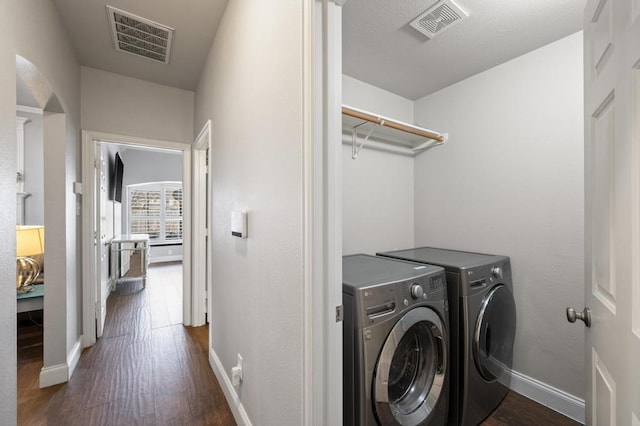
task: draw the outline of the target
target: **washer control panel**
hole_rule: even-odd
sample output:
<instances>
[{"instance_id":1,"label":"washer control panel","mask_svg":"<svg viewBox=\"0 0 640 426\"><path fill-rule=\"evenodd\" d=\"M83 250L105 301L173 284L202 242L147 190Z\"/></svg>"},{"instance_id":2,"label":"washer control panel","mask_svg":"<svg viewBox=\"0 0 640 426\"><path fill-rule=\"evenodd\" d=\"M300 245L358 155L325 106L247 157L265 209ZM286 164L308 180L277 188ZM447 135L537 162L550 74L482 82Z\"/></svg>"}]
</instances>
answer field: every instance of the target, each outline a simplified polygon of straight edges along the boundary
<instances>
[{"instance_id":1,"label":"washer control panel","mask_svg":"<svg viewBox=\"0 0 640 426\"><path fill-rule=\"evenodd\" d=\"M429 290L433 295L446 300L446 280L444 272L442 273L431 277L429 281Z\"/></svg>"},{"instance_id":2,"label":"washer control panel","mask_svg":"<svg viewBox=\"0 0 640 426\"><path fill-rule=\"evenodd\" d=\"M399 311L427 302L446 302L446 281L444 269L431 266L438 269L422 276L359 288L356 295L357 303L356 311L360 312L361 323L369 326L378 323L386 321Z\"/></svg>"},{"instance_id":3,"label":"washer control panel","mask_svg":"<svg viewBox=\"0 0 640 426\"><path fill-rule=\"evenodd\" d=\"M420 280L408 281L400 285L402 298L406 307L411 303L416 303L427 300L432 301L437 301L446 300L446 278L443 270L443 272L420 278Z\"/></svg>"}]
</instances>

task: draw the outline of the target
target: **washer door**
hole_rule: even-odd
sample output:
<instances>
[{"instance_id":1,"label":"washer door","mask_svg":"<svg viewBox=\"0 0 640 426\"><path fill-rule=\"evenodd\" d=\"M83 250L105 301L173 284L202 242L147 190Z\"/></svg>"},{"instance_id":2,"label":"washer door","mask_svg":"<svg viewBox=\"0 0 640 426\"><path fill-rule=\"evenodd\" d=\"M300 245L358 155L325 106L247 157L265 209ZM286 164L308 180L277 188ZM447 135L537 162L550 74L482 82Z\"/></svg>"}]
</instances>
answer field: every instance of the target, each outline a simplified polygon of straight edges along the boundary
<instances>
[{"instance_id":1,"label":"washer door","mask_svg":"<svg viewBox=\"0 0 640 426\"><path fill-rule=\"evenodd\" d=\"M473 344L473 353L476 366L483 378L488 381L507 379L511 372L516 323L516 314L515 303L510 289L504 285L500 284L492 288L482 301L476 323Z\"/></svg>"},{"instance_id":2,"label":"washer door","mask_svg":"<svg viewBox=\"0 0 640 426\"><path fill-rule=\"evenodd\" d=\"M375 372L373 387L373 398L375 411L381 424L385 425L398 424L406 426L420 424L431 416L441 395L445 377L447 354L446 335L442 321L436 312L426 307L419 307L409 311L396 323L386 340L379 357Z\"/></svg>"}]
</instances>

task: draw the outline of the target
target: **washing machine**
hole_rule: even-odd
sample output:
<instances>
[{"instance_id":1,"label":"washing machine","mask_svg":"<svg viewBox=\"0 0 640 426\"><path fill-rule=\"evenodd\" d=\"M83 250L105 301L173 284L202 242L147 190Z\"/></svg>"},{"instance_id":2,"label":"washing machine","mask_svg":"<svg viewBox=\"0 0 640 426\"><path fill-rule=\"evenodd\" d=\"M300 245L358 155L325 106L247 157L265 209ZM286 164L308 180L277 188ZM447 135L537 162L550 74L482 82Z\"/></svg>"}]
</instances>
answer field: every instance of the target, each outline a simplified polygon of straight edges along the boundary
<instances>
[{"instance_id":1,"label":"washing machine","mask_svg":"<svg viewBox=\"0 0 640 426\"><path fill-rule=\"evenodd\" d=\"M366 255L343 256L343 300L344 312L343 333L344 415L343 422L344 426L395 425L413 426L418 425L446 425L448 409L448 309L444 268Z\"/></svg>"},{"instance_id":2,"label":"washing machine","mask_svg":"<svg viewBox=\"0 0 640 426\"><path fill-rule=\"evenodd\" d=\"M466 426L477 425L490 415L504 398L509 390L516 324L516 307L514 301L510 257L426 247L377 254L386 257L445 267L450 307L451 340L449 361L451 385L449 419L450 424Z\"/></svg>"}]
</instances>

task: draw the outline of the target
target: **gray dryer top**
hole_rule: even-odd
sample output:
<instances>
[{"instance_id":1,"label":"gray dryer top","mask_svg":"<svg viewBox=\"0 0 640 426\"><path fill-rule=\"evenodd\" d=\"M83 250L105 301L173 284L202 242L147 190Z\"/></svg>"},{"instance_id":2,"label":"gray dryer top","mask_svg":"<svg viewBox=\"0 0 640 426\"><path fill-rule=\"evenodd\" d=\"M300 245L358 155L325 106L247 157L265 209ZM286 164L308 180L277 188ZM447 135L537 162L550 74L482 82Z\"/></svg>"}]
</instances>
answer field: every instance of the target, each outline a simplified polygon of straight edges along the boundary
<instances>
[{"instance_id":1,"label":"gray dryer top","mask_svg":"<svg viewBox=\"0 0 640 426\"><path fill-rule=\"evenodd\" d=\"M441 266L450 269L467 269L496 263L509 259L505 256L476 253L428 247L422 247L420 248L408 249L382 253L377 253L381 256L387 256L395 258Z\"/></svg>"},{"instance_id":2,"label":"gray dryer top","mask_svg":"<svg viewBox=\"0 0 640 426\"><path fill-rule=\"evenodd\" d=\"M356 255L343 256L343 292L353 294L354 289L371 286L388 284L403 281L416 279L434 274L443 273L443 268L437 266L429 265L382 257L362 254L354 254Z\"/></svg>"}]
</instances>

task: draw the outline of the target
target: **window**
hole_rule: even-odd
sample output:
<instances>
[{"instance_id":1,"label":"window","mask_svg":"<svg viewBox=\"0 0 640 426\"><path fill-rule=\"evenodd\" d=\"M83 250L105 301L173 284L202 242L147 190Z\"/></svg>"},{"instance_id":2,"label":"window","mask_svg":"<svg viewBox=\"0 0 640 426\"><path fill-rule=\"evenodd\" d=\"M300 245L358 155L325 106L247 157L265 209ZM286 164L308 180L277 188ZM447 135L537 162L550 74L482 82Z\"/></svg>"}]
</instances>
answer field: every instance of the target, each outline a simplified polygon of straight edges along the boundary
<instances>
[{"instance_id":1,"label":"window","mask_svg":"<svg viewBox=\"0 0 640 426\"><path fill-rule=\"evenodd\" d=\"M129 205L129 233L140 233L149 234L151 244L172 243L182 243L183 233L183 195L181 182L154 182L150 183L131 185L127 186L127 198Z\"/></svg>"}]
</instances>

